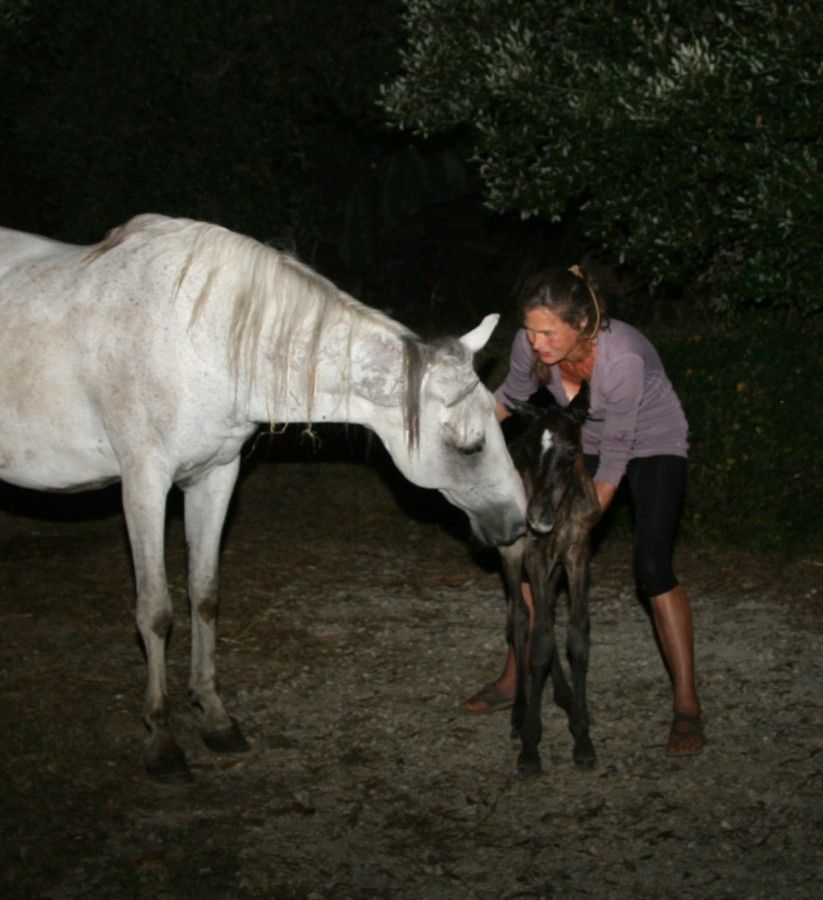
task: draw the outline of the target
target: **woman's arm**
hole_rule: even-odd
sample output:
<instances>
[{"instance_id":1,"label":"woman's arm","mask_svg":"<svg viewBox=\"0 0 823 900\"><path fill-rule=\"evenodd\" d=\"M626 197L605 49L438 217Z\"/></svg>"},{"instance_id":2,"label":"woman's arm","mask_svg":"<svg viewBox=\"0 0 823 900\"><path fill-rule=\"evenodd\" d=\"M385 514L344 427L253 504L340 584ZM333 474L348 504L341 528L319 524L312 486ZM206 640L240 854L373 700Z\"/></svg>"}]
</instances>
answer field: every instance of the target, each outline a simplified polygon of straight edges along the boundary
<instances>
[{"instance_id":1,"label":"woman's arm","mask_svg":"<svg viewBox=\"0 0 823 900\"><path fill-rule=\"evenodd\" d=\"M595 480L594 484L598 500L602 511L606 510L610 504L617 490L616 486L607 482Z\"/></svg>"},{"instance_id":2,"label":"woman's arm","mask_svg":"<svg viewBox=\"0 0 823 900\"><path fill-rule=\"evenodd\" d=\"M538 383L532 370L533 355L524 330L520 329L515 336L512 345L508 371L504 382L493 392L496 404L496 415L501 422L509 414L506 405L514 403L526 401L537 388Z\"/></svg>"}]
</instances>

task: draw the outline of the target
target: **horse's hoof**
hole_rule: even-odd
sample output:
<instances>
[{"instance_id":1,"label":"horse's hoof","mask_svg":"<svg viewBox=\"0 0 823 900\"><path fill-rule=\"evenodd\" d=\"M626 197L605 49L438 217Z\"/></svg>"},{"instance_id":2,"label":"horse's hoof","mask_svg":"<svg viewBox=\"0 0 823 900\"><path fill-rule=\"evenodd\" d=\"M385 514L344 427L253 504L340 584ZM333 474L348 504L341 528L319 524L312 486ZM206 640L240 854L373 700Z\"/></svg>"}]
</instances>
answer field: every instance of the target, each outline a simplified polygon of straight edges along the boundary
<instances>
[{"instance_id":1,"label":"horse's hoof","mask_svg":"<svg viewBox=\"0 0 823 900\"><path fill-rule=\"evenodd\" d=\"M528 778L532 778L541 775L542 771L542 766L540 756L537 751L529 751L523 750L520 754L518 759L517 768L518 773L521 777Z\"/></svg>"},{"instance_id":2,"label":"horse's hoof","mask_svg":"<svg viewBox=\"0 0 823 900\"><path fill-rule=\"evenodd\" d=\"M578 768L586 770L590 770L594 768L596 764L596 753L593 744L589 738L584 738L576 742L573 753L573 758L575 763Z\"/></svg>"},{"instance_id":3,"label":"horse's hoof","mask_svg":"<svg viewBox=\"0 0 823 900\"><path fill-rule=\"evenodd\" d=\"M153 778L165 781L172 781L191 782L193 778L183 750L175 742L165 742L161 748L151 746L146 748L144 755L144 763L148 774Z\"/></svg>"},{"instance_id":4,"label":"horse's hoof","mask_svg":"<svg viewBox=\"0 0 823 900\"><path fill-rule=\"evenodd\" d=\"M250 748L235 719L231 717L231 724L227 728L216 730L201 730L201 737L207 747L214 752L223 753L246 753Z\"/></svg>"}]
</instances>

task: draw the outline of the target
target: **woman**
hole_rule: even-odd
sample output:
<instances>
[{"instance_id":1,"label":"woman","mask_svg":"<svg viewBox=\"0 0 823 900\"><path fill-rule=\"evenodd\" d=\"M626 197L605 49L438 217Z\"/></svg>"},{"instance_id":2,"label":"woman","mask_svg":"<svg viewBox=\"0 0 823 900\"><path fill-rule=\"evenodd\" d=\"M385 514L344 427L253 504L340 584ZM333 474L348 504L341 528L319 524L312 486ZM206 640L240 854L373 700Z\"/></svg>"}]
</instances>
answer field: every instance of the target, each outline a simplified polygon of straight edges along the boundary
<instances>
[{"instance_id":1,"label":"woman","mask_svg":"<svg viewBox=\"0 0 823 900\"><path fill-rule=\"evenodd\" d=\"M679 401L653 346L642 334L624 322L608 319L595 283L577 265L570 270L556 269L540 274L526 288L523 326L514 339L508 376L495 394L499 420L509 415L508 405L525 400L544 382L564 406L576 395L584 378L591 386L591 415L583 427L583 449L603 512L608 508L624 475L628 483L635 511L635 568L639 586L649 599L653 622L673 686L673 719L665 752L676 757L700 752L704 743L700 705L695 687L692 615L689 602L672 569L673 548L685 487L687 444L687 423ZM485 712L512 706L516 669L511 645L502 675L463 704L468 711ZM527 604L532 605L528 587L524 584Z\"/></svg>"}]
</instances>

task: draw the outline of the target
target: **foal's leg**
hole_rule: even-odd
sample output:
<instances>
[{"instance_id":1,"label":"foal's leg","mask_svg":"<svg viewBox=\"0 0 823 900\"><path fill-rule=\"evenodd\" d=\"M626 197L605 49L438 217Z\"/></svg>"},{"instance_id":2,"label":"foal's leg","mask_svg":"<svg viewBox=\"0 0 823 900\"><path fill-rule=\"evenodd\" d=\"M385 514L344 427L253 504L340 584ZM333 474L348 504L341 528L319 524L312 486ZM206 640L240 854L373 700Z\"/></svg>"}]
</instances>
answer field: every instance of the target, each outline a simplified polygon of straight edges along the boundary
<instances>
[{"instance_id":1,"label":"foal's leg","mask_svg":"<svg viewBox=\"0 0 823 900\"><path fill-rule=\"evenodd\" d=\"M189 774L184 752L176 743L171 732L165 670L165 649L172 622L172 607L165 574L164 559L164 537L166 498L171 482L165 473L135 464L124 468L122 479L122 496L136 579L136 624L143 642L147 661L147 681L143 717L149 732L144 748L144 762L150 775Z\"/></svg>"},{"instance_id":2,"label":"foal's leg","mask_svg":"<svg viewBox=\"0 0 823 900\"><path fill-rule=\"evenodd\" d=\"M525 776L535 776L540 774L542 767L538 748L542 735L541 703L544 684L556 654L553 623L553 602L551 592L551 576L540 553L527 560L527 568L532 589L534 617L530 643L529 663L531 678L530 690L521 730L522 748L518 760L518 772Z\"/></svg>"},{"instance_id":3,"label":"foal's leg","mask_svg":"<svg viewBox=\"0 0 823 900\"><path fill-rule=\"evenodd\" d=\"M572 672L573 694L569 715L569 726L574 739L573 759L580 768L593 768L596 762L596 754L589 735L589 718L586 694L586 683L590 644L590 622L588 608L589 576L589 550L571 552L565 560L569 589L569 618L567 640L567 653Z\"/></svg>"},{"instance_id":4,"label":"foal's leg","mask_svg":"<svg viewBox=\"0 0 823 900\"><path fill-rule=\"evenodd\" d=\"M185 497L185 529L189 556L188 589L191 608L192 643L191 672L189 690L191 700L203 713L201 736L210 749L220 752L242 752L250 749L234 719L228 715L217 692L216 659L216 627L219 603L218 592L218 561L221 535L228 505L235 485L239 466L239 457L227 465L214 467L198 479L183 486Z\"/></svg>"},{"instance_id":5,"label":"foal's leg","mask_svg":"<svg viewBox=\"0 0 823 900\"><path fill-rule=\"evenodd\" d=\"M573 693L564 672L559 653L555 652L552 657L551 672L554 702L568 714L572 706L573 698ZM558 586L563 570L560 566L555 566L549 586L551 625L553 638Z\"/></svg>"},{"instance_id":6,"label":"foal's leg","mask_svg":"<svg viewBox=\"0 0 823 900\"><path fill-rule=\"evenodd\" d=\"M523 561L526 543L526 538L521 538L510 546L499 548L507 601L507 639L514 652L516 672L515 677L515 698L511 715L512 733L513 737L519 736L526 708L525 663L529 623L529 611L522 593Z\"/></svg>"}]
</instances>

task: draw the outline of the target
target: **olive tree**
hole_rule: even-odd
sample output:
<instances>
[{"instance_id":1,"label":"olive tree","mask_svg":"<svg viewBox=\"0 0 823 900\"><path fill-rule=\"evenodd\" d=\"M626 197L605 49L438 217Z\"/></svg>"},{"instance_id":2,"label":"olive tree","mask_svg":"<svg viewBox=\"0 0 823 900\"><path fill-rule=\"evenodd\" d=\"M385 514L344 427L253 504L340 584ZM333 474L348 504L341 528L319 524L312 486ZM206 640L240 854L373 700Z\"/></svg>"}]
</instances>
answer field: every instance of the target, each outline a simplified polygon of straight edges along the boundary
<instances>
[{"instance_id":1,"label":"olive tree","mask_svg":"<svg viewBox=\"0 0 823 900\"><path fill-rule=\"evenodd\" d=\"M819 240L821 225L821 17L806 0L775 3L762 0L626 0L620 4L592 0L405 0L406 41L400 75L384 86L381 102L391 124L424 136L457 132L469 136L489 208L558 220L574 210L589 240L639 272L652 289L696 293L714 310L730 312L756 305L815 311L821 307Z\"/></svg>"}]
</instances>

